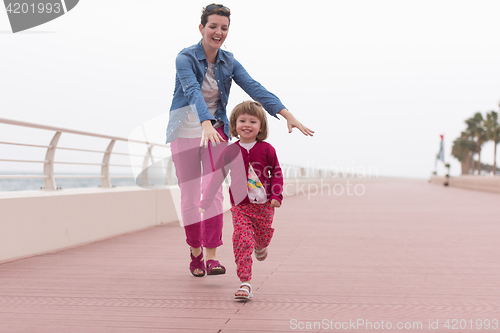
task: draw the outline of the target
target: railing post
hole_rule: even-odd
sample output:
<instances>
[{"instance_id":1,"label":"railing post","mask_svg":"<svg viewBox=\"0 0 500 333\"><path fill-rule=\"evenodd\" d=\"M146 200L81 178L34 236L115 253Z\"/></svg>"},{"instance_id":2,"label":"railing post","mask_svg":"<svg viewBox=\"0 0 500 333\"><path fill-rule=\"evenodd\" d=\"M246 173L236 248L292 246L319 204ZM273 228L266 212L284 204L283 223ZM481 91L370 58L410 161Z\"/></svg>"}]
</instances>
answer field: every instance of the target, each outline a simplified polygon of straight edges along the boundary
<instances>
[{"instance_id":1,"label":"railing post","mask_svg":"<svg viewBox=\"0 0 500 333\"><path fill-rule=\"evenodd\" d=\"M173 175L174 171L174 167L172 157L171 155L168 159L168 161L166 171L166 176L167 186L172 185L174 185Z\"/></svg>"},{"instance_id":2,"label":"railing post","mask_svg":"<svg viewBox=\"0 0 500 333\"><path fill-rule=\"evenodd\" d=\"M48 162L44 164L44 175L49 177L45 178L44 179L45 190L55 190L56 188L55 180L54 175L54 162L55 152L57 147L58 141L61 135L61 132L56 132L51 141L50 146L47 150L45 158Z\"/></svg>"},{"instance_id":3,"label":"railing post","mask_svg":"<svg viewBox=\"0 0 500 333\"><path fill-rule=\"evenodd\" d=\"M304 167L300 167L299 176L301 178L306 178L307 172L306 168Z\"/></svg>"},{"instance_id":4,"label":"railing post","mask_svg":"<svg viewBox=\"0 0 500 333\"><path fill-rule=\"evenodd\" d=\"M149 173L148 168L149 162L151 159L151 165L153 165L154 161L152 157L152 153L153 146L149 146L143 160L143 164L142 168L143 170L141 173L142 186L150 186L148 174Z\"/></svg>"},{"instance_id":5,"label":"railing post","mask_svg":"<svg viewBox=\"0 0 500 333\"><path fill-rule=\"evenodd\" d=\"M291 178L290 175L290 171L291 167L288 165L282 165L283 175L283 176L285 179L289 179Z\"/></svg>"},{"instance_id":6,"label":"railing post","mask_svg":"<svg viewBox=\"0 0 500 333\"><path fill-rule=\"evenodd\" d=\"M101 170L101 176L103 176L101 179L101 187L108 188L112 187L111 182L109 170L109 164L112 151L113 148L116 141L115 139L112 139L107 148L103 158Z\"/></svg>"}]
</instances>

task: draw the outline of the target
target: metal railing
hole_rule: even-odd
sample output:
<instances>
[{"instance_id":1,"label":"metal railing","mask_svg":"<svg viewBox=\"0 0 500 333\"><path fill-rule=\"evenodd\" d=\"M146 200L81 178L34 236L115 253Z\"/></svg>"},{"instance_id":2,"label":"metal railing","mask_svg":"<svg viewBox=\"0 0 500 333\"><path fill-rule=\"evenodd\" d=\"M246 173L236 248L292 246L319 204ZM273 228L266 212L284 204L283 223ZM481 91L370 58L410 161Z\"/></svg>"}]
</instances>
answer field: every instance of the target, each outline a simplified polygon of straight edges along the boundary
<instances>
[{"instance_id":1,"label":"metal railing","mask_svg":"<svg viewBox=\"0 0 500 333\"><path fill-rule=\"evenodd\" d=\"M0 179L31 179L42 178L44 182L44 190L53 190L57 189L55 178L101 178L101 187L106 188L112 187L111 178L134 178L134 176L120 175L110 175L110 167L141 167L143 171L140 175L142 186L148 186L150 183L148 175L149 163L153 159L152 152L154 147L169 147L169 145L130 139L84 131L64 128L43 124L8 118L0 117L0 124L4 124L46 130L55 132L49 144L45 145L0 141L1 145L9 145L30 147L46 149L45 158L41 160L8 159L0 158L0 162L43 163L43 175L0 175ZM95 150L70 147L59 147L58 143L63 133L68 133L91 137L95 137L110 140L106 150ZM64 150L97 153L102 154L102 163L96 163L65 161L55 161L55 154L57 150ZM92 166L100 166L101 170L99 175L55 175L54 170L54 164L66 164ZM143 155L126 153L113 151L116 141L124 141L130 143L144 144L148 151ZM143 161L142 165L120 164L111 164L110 159L112 155L120 155L142 157ZM173 184L173 164L170 157L162 166L166 168L165 175L167 184Z\"/></svg>"},{"instance_id":2,"label":"metal railing","mask_svg":"<svg viewBox=\"0 0 500 333\"><path fill-rule=\"evenodd\" d=\"M169 145L149 142L72 129L8 118L0 117L0 124L4 124L51 131L55 132L48 145L0 141L0 145L22 146L36 148L46 149L44 160L10 159L0 158L0 162L43 163L43 175L0 175L0 179L43 179L45 190L57 190L56 179L73 178L77 179L96 178L101 178L101 187L106 188L112 187L111 178L134 178L134 176L120 175L110 175L110 167L136 167L142 169L136 183L142 187L154 186L153 182L157 182L159 178L163 178L167 185L172 185L176 184L175 170L171 157L161 159L155 163L153 152L153 147L160 147L169 148ZM97 150L58 146L62 133L67 133L91 137L95 137L109 140L106 150ZM292 165L282 164L283 175L285 179L322 178L326 176L327 171L314 168L308 168ZM62 161L55 160L55 155L58 150L76 151L103 154L101 163ZM55 175L54 164L67 164L91 166L100 166L101 170L99 175ZM113 151L116 141L122 141L144 145L146 149L146 154L133 154ZM119 155L142 158L142 165L122 164L110 164L111 155Z\"/></svg>"}]
</instances>

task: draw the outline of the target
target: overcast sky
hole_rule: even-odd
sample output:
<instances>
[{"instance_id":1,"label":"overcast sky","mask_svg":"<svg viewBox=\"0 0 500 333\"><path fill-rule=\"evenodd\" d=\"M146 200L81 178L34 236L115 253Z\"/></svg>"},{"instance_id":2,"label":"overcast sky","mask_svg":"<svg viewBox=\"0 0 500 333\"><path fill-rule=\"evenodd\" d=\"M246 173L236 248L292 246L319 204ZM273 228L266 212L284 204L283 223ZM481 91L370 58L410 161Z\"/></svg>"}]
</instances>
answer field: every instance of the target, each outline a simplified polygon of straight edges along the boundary
<instances>
[{"instance_id":1,"label":"overcast sky","mask_svg":"<svg viewBox=\"0 0 500 333\"><path fill-rule=\"evenodd\" d=\"M445 136L445 156L452 164L452 175L460 172L459 162L450 156L452 142L465 128L464 120L476 112L499 111L500 93L500 30L498 24L500 1L423 1L379 0L357 1L232 1L223 2L231 9L231 26L225 44L253 77L278 96L297 118L317 133L313 138L305 137L297 131L288 135L285 120L270 119L271 126L269 142L276 147L281 163L349 169L375 167L380 176L427 177L432 173L441 133ZM179 50L198 42L201 36L198 27L201 9L208 1L128 0L82 0L73 10L58 19L22 33L12 34L6 13L0 9L0 116L22 119L126 137L142 124L154 118L166 119L172 98L175 75L174 60ZM0 126L0 141L19 141L46 144L47 139L8 126ZM248 97L240 88L233 84L228 110ZM483 162L493 163L493 144L486 144L483 151ZM163 141L166 124L160 123L154 141ZM0 164L0 168L8 169L7 164Z\"/></svg>"}]
</instances>

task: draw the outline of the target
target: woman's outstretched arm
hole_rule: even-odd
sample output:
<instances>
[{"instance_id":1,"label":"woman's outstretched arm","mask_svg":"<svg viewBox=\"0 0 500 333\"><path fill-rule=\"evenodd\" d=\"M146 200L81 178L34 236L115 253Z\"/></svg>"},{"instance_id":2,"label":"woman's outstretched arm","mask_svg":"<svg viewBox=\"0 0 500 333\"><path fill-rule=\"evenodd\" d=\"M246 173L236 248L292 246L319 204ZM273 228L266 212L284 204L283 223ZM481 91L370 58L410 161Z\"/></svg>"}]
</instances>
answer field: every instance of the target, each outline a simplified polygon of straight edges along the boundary
<instances>
[{"instance_id":1,"label":"woman's outstretched arm","mask_svg":"<svg viewBox=\"0 0 500 333\"><path fill-rule=\"evenodd\" d=\"M277 113L284 117L287 121L287 125L289 132L290 133L291 133L293 128L298 128L304 135L309 136L313 136L314 131L313 131L305 126L296 119L290 111L286 109L283 109Z\"/></svg>"},{"instance_id":2,"label":"woman's outstretched arm","mask_svg":"<svg viewBox=\"0 0 500 333\"><path fill-rule=\"evenodd\" d=\"M281 115L287 120L287 126L290 133L294 127L299 129L305 136L312 136L314 132L301 123L288 111L277 96L270 92L258 82L252 78L240 63L234 58L233 63L234 68L233 70L235 82L248 94L255 100L259 102L269 114L276 117L277 113Z\"/></svg>"}]
</instances>

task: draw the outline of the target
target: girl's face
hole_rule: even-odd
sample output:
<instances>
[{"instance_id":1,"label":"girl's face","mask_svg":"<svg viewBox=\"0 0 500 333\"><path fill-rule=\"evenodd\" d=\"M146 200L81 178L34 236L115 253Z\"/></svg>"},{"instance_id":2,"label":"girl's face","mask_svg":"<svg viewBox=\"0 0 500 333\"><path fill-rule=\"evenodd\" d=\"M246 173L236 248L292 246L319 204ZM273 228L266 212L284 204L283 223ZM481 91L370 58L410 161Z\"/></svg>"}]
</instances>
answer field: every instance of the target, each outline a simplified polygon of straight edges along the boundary
<instances>
[{"instance_id":1,"label":"girl's face","mask_svg":"<svg viewBox=\"0 0 500 333\"><path fill-rule=\"evenodd\" d=\"M205 50L213 51L217 51L223 44L227 36L229 27L229 17L223 16L217 14L213 14L208 16L208 21L204 28L200 23L199 29L203 37L203 45Z\"/></svg>"},{"instance_id":2,"label":"girl's face","mask_svg":"<svg viewBox=\"0 0 500 333\"><path fill-rule=\"evenodd\" d=\"M261 123L258 117L246 114L241 114L243 115L238 116L236 122L236 131L240 139L240 142L245 143L250 143L256 141L256 138L261 128Z\"/></svg>"}]
</instances>

